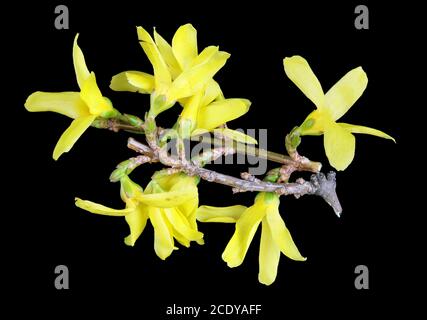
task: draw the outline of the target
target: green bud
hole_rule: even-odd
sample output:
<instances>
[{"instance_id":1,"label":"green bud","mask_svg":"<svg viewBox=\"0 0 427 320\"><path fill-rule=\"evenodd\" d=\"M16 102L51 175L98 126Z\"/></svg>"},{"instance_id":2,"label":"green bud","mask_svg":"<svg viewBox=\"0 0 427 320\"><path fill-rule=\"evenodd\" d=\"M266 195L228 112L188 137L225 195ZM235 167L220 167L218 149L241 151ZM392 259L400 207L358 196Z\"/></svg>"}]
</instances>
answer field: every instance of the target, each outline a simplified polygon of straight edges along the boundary
<instances>
[{"instance_id":1,"label":"green bud","mask_svg":"<svg viewBox=\"0 0 427 320\"><path fill-rule=\"evenodd\" d=\"M152 133L156 130L156 123L153 116L149 114L146 118L145 121L145 132L149 134Z\"/></svg>"},{"instance_id":2,"label":"green bud","mask_svg":"<svg viewBox=\"0 0 427 320\"><path fill-rule=\"evenodd\" d=\"M110 181L112 182L116 182L120 181L120 180L124 175L124 170L122 169L115 169L111 174L109 178Z\"/></svg>"},{"instance_id":3,"label":"green bud","mask_svg":"<svg viewBox=\"0 0 427 320\"><path fill-rule=\"evenodd\" d=\"M129 171L128 173L128 168L131 163L131 161L129 160L125 160L117 165L115 170L111 173L110 178L109 178L111 182L117 182L121 180L123 176L124 176L130 173Z\"/></svg>"},{"instance_id":4,"label":"green bud","mask_svg":"<svg viewBox=\"0 0 427 320\"><path fill-rule=\"evenodd\" d=\"M291 130L290 135L300 135L300 127L296 126Z\"/></svg>"},{"instance_id":5,"label":"green bud","mask_svg":"<svg viewBox=\"0 0 427 320\"><path fill-rule=\"evenodd\" d=\"M111 118L116 117L121 114L113 107L113 105L110 99L106 97L103 97L103 98L107 103L110 107L110 110L107 111L101 114L100 116L107 119Z\"/></svg>"},{"instance_id":6,"label":"green bud","mask_svg":"<svg viewBox=\"0 0 427 320\"><path fill-rule=\"evenodd\" d=\"M297 148L298 146L301 142L301 138L299 134L297 135L295 135L295 134L291 136L291 145L293 148Z\"/></svg>"},{"instance_id":7,"label":"green bud","mask_svg":"<svg viewBox=\"0 0 427 320\"><path fill-rule=\"evenodd\" d=\"M111 109L111 110L104 112L101 114L101 117L107 119L114 118L120 115L120 112L114 108Z\"/></svg>"},{"instance_id":8,"label":"green bud","mask_svg":"<svg viewBox=\"0 0 427 320\"><path fill-rule=\"evenodd\" d=\"M106 128L108 121L108 120L101 118L97 118L92 122L91 126L96 128L101 129Z\"/></svg>"},{"instance_id":9,"label":"green bud","mask_svg":"<svg viewBox=\"0 0 427 320\"><path fill-rule=\"evenodd\" d=\"M120 168L125 169L128 167L131 162L129 159L124 161L123 161L116 166L116 168Z\"/></svg>"},{"instance_id":10,"label":"green bud","mask_svg":"<svg viewBox=\"0 0 427 320\"><path fill-rule=\"evenodd\" d=\"M125 114L124 113L124 117L128 120L130 124L136 127L140 127L144 124L143 120L142 120L138 117L133 115Z\"/></svg>"},{"instance_id":11,"label":"green bud","mask_svg":"<svg viewBox=\"0 0 427 320\"><path fill-rule=\"evenodd\" d=\"M267 182L271 182L273 183L277 182L280 176L280 168L277 168L270 170L267 174L263 180Z\"/></svg>"}]
</instances>

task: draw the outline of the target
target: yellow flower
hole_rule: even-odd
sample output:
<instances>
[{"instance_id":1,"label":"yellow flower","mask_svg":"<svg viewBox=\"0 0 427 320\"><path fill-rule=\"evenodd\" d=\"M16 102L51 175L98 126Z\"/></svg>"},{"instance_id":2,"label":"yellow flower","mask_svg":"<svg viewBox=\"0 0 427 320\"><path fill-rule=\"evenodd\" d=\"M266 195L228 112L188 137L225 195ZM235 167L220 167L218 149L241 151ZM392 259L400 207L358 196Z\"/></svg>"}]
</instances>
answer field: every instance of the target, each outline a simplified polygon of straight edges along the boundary
<instances>
[{"instance_id":1,"label":"yellow flower","mask_svg":"<svg viewBox=\"0 0 427 320\"><path fill-rule=\"evenodd\" d=\"M173 38L171 47L154 29L154 40L145 29L141 27L137 27L138 38L142 47L153 67L154 72L154 76L143 72L135 71L129 71L123 72L113 77L110 86L113 90L120 91L127 91L145 93L152 93L152 113L156 115L169 108L178 100L189 97L202 90L209 82L213 81L213 76L223 67L230 55L227 53L219 50L217 46L209 46L198 54L196 31L191 24L187 24L180 27L176 32Z\"/></svg>"},{"instance_id":2,"label":"yellow flower","mask_svg":"<svg viewBox=\"0 0 427 320\"><path fill-rule=\"evenodd\" d=\"M130 228L130 233L125 239L125 244L133 246L145 228L149 219L154 229L154 248L157 255L163 260L170 256L174 249L177 249L174 244L174 238L184 246L189 247L191 241L196 241L200 244L203 244L203 234L197 231L196 216L195 216L198 203L198 194L196 182L194 177L190 177L183 174L164 175L156 174L144 190L138 185L125 176L121 179L121 196L126 205L125 209L112 209L93 202L76 198L76 206L93 213L112 216L124 216Z\"/></svg>"},{"instance_id":3,"label":"yellow flower","mask_svg":"<svg viewBox=\"0 0 427 320\"><path fill-rule=\"evenodd\" d=\"M367 86L368 80L366 74L360 66L350 71L345 75L324 95L321 85L306 60L299 56L294 56L289 58L284 58L284 68L286 73L289 78L315 105L317 109L309 115L300 127L300 135L319 135L324 134L324 145L326 154L331 165L338 170L345 170L354 158L355 148L355 136L351 133L360 133L373 135L395 141L392 137L381 131L371 128L362 126L336 122L347 112L363 93Z\"/></svg>"},{"instance_id":4,"label":"yellow flower","mask_svg":"<svg viewBox=\"0 0 427 320\"><path fill-rule=\"evenodd\" d=\"M207 86L206 89L196 94L183 102L183 110L179 119L180 126L187 126L187 129L193 136L209 132L215 129L224 135L234 140L247 143L255 144L258 142L253 138L237 131L226 128L222 128L216 129L229 121L236 119L244 114L248 111L251 104L250 100L238 98L226 99L221 95L216 97L212 94L213 90Z\"/></svg>"},{"instance_id":5,"label":"yellow flower","mask_svg":"<svg viewBox=\"0 0 427 320\"><path fill-rule=\"evenodd\" d=\"M280 215L279 210L280 201L278 194L261 192L256 196L254 205L248 208L241 206L234 206L221 208L205 206L201 206L197 211L197 219L202 222L219 222L232 223L236 221L235 232L222 255L223 260L227 263L229 267L236 267L242 264L250 244L255 234L259 224L262 223L262 228L259 258L259 273L258 278L260 282L266 285L270 285L275 281L281 252L291 259L304 262L306 258L302 257L293 240L289 231Z\"/></svg>"},{"instance_id":6,"label":"yellow flower","mask_svg":"<svg viewBox=\"0 0 427 320\"><path fill-rule=\"evenodd\" d=\"M109 117L116 115L117 111L112 106L111 102L105 97L103 97L97 85L94 72L89 72L82 52L77 43L78 33L74 39L73 52L73 61L78 84L81 92L61 92L57 93L43 92L35 92L28 97L25 103L25 108L30 112L51 111L62 114L74 119L72 123L59 139L53 153L53 157L56 161L64 152L68 152L83 133L92 123L98 116Z\"/></svg>"}]
</instances>

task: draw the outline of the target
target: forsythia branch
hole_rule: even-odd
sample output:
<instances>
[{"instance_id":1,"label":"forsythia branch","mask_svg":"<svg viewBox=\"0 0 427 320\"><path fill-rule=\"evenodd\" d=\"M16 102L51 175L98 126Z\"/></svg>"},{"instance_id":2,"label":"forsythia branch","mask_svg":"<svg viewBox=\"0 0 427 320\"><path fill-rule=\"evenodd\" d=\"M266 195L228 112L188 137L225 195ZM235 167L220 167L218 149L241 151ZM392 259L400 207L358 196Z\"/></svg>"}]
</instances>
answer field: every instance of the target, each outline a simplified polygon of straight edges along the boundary
<instances>
[{"instance_id":1,"label":"forsythia branch","mask_svg":"<svg viewBox=\"0 0 427 320\"><path fill-rule=\"evenodd\" d=\"M211 170L199 167L189 162L167 155L156 143L154 148L148 146L138 141L133 138L129 138L127 144L129 148L146 156L150 156L153 161L159 161L163 164L173 168L176 171L180 171L193 176L198 176L204 180L230 186L239 192L246 191L269 192L274 192L280 195L294 195L296 198L306 194L311 194L321 196L334 210L338 217L343 211L336 193L336 184L335 173L331 172L326 176L322 173L312 174L310 181L306 181L300 178L294 183L277 183L262 181L250 175L243 174L244 179L242 179L227 175Z\"/></svg>"},{"instance_id":2,"label":"forsythia branch","mask_svg":"<svg viewBox=\"0 0 427 320\"><path fill-rule=\"evenodd\" d=\"M153 68L153 75L139 71L124 71L112 77L109 87L114 90L136 92L150 95L150 102L144 119L134 115L122 113L114 107L112 102L100 92L94 72L89 71L82 51L77 43L78 34L74 37L73 60L79 91L53 92L36 91L26 99L25 108L32 112L53 111L74 119L57 142L52 155L54 161L70 150L89 126L116 132L124 131L145 136L146 144L129 137L127 146L138 154L119 163L110 176L110 182L120 182L120 195L126 207L122 209L109 208L101 204L76 198L76 206L96 214L125 217L131 233L124 240L126 245L133 246L149 220L154 229L154 249L159 258L166 259L176 249L175 240L187 248L193 241L203 245L203 234L198 229L197 222L235 223L235 232L221 256L229 267L236 267L242 264L258 224L262 225L258 280L267 286L275 281L281 252L295 261L305 261L293 240L279 212L280 195L292 195L297 198L307 194L321 196L340 217L342 209L336 193L336 172L321 173L321 163L312 161L297 152L303 136L324 135L323 145L329 162L336 170L345 170L355 158L355 132L393 140L391 136L379 130L363 126L337 122L364 92L369 81L362 67L353 68L325 94L318 80L306 60L301 55L283 58L284 70L289 79L317 106L299 126L294 127L284 139L286 156L256 147L257 139L240 131L227 128L227 123L247 113L252 102L243 98L225 98L220 86L213 78L231 55L215 46L209 46L199 52L196 29L189 23L179 27L170 44L154 30L154 39L143 27L137 27L138 39ZM198 183L201 179L231 187L233 193L251 191L258 192L251 207L239 205L220 207L199 205ZM254 157L281 164L259 177L245 172L235 177L204 168L206 164L233 153ZM156 172L144 189L128 177L137 166L158 161L167 168ZM181 104L179 116L172 128L159 128L156 123L156 117L176 105ZM293 174L300 171L313 173L308 181L301 178L290 180ZM193 141L201 142L190 151ZM263 140L267 136L260 132L259 139ZM261 110L267 116L273 111Z\"/></svg>"}]
</instances>

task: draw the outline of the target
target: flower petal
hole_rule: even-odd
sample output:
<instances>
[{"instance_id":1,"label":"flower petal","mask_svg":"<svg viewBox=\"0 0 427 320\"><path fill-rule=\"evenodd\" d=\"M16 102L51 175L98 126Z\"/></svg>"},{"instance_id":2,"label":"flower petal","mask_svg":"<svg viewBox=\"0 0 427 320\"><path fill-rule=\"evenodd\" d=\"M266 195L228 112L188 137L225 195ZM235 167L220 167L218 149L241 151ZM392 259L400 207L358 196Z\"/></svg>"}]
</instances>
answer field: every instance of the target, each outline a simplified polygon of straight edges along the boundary
<instances>
[{"instance_id":1,"label":"flower petal","mask_svg":"<svg viewBox=\"0 0 427 320\"><path fill-rule=\"evenodd\" d=\"M192 187L196 186L196 178L194 177L189 176L183 173L168 174L167 171L158 171L153 175L152 180L154 180L162 189L166 191L170 191L173 188L177 188L176 185L180 183L179 187L180 189L182 185Z\"/></svg>"},{"instance_id":2,"label":"flower petal","mask_svg":"<svg viewBox=\"0 0 427 320\"><path fill-rule=\"evenodd\" d=\"M368 80L366 73L363 71L362 67L358 67L348 72L346 75L345 75L326 93L325 98L325 107L329 109L332 117L335 121L342 117L350 108L360 97L363 93L367 86Z\"/></svg>"},{"instance_id":3,"label":"flower petal","mask_svg":"<svg viewBox=\"0 0 427 320\"><path fill-rule=\"evenodd\" d=\"M203 64L210 60L214 55L218 53L219 49L219 47L217 46L209 46L202 50L202 52L192 61L191 66L191 67L195 67L195 66Z\"/></svg>"},{"instance_id":4,"label":"flower petal","mask_svg":"<svg viewBox=\"0 0 427 320\"><path fill-rule=\"evenodd\" d=\"M177 180L170 189L170 192L178 191L188 193L192 195L192 197L196 197L198 196L198 192L197 185L195 182L195 177L189 176L182 174L183 175L178 175L178 179Z\"/></svg>"},{"instance_id":5,"label":"flower petal","mask_svg":"<svg viewBox=\"0 0 427 320\"><path fill-rule=\"evenodd\" d=\"M31 94L27 99L25 103L25 107L28 111L35 112L50 111L59 113L74 119L80 117L84 116L89 115L89 110L85 103L80 97L80 93L76 92L62 92L58 93L42 92L38 91Z\"/></svg>"},{"instance_id":6,"label":"flower petal","mask_svg":"<svg viewBox=\"0 0 427 320\"><path fill-rule=\"evenodd\" d=\"M80 89L82 88L85 81L88 77L89 77L90 73L86 65L84 56L82 51L78 45L77 42L79 34L76 34L74 41L73 48L73 62L75 70L77 81Z\"/></svg>"},{"instance_id":7,"label":"flower petal","mask_svg":"<svg viewBox=\"0 0 427 320\"><path fill-rule=\"evenodd\" d=\"M180 119L184 120L185 119L190 121L190 123L194 126L190 129L193 129L195 124L196 124L200 107L201 97L202 94L203 93L199 92L194 95L188 98L184 105L183 106L183 111L181 112Z\"/></svg>"},{"instance_id":8,"label":"flower petal","mask_svg":"<svg viewBox=\"0 0 427 320\"><path fill-rule=\"evenodd\" d=\"M75 205L80 208L95 214L98 214L112 216L126 216L127 214L131 214L135 209L135 207L129 206L128 206L124 209L113 209L97 203L91 201L85 200L83 200L79 198L75 198Z\"/></svg>"},{"instance_id":9,"label":"flower petal","mask_svg":"<svg viewBox=\"0 0 427 320\"><path fill-rule=\"evenodd\" d=\"M247 135L240 131L234 130L227 128L217 128L219 129L215 129L215 133L218 132L219 134L232 140L246 144L258 144L258 141L254 138L248 135Z\"/></svg>"},{"instance_id":10,"label":"flower petal","mask_svg":"<svg viewBox=\"0 0 427 320\"><path fill-rule=\"evenodd\" d=\"M245 210L237 222L235 227L235 231L231 239L225 249L222 255L222 259L226 262L229 267L236 267L240 265L243 261L248 249L251 242L255 234L259 224L265 215L265 210L261 206L254 205Z\"/></svg>"},{"instance_id":11,"label":"flower petal","mask_svg":"<svg viewBox=\"0 0 427 320\"><path fill-rule=\"evenodd\" d=\"M163 260L170 256L174 249L174 242L171 229L161 209L153 207L149 207L149 217L152 224L154 228L155 233L154 242L154 247L155 251L159 258Z\"/></svg>"},{"instance_id":12,"label":"flower petal","mask_svg":"<svg viewBox=\"0 0 427 320\"><path fill-rule=\"evenodd\" d=\"M324 145L325 149L329 162L335 169L340 170L345 170L352 161L354 157L355 151L355 138L353 134L349 131L343 127L336 123L332 123L325 129L324 136Z\"/></svg>"},{"instance_id":13,"label":"flower petal","mask_svg":"<svg viewBox=\"0 0 427 320\"><path fill-rule=\"evenodd\" d=\"M193 60L197 57L198 53L197 42L197 32L195 28L190 24L186 24L178 28L172 40L172 49L175 56L181 68L181 70L185 70L189 68Z\"/></svg>"},{"instance_id":14,"label":"flower petal","mask_svg":"<svg viewBox=\"0 0 427 320\"><path fill-rule=\"evenodd\" d=\"M181 205L185 202L193 198L198 196L197 191L197 187L195 186L186 185L182 183L178 183L170 189L172 190L165 192L147 193L148 186L145 193L137 196L138 200L147 205L164 208L175 207Z\"/></svg>"},{"instance_id":15,"label":"flower petal","mask_svg":"<svg viewBox=\"0 0 427 320\"><path fill-rule=\"evenodd\" d=\"M236 223L243 213L247 208L247 207L240 205L235 205L233 206L224 207L202 206L199 207L196 212L197 220L201 222L215 222L230 223Z\"/></svg>"},{"instance_id":16,"label":"flower petal","mask_svg":"<svg viewBox=\"0 0 427 320\"><path fill-rule=\"evenodd\" d=\"M151 63L153 67L155 79L155 83L156 91L158 91L158 94L164 94L171 82L171 75L167 66L156 45L152 38L146 30L141 27L137 27L138 38L143 49Z\"/></svg>"},{"instance_id":17,"label":"flower petal","mask_svg":"<svg viewBox=\"0 0 427 320\"><path fill-rule=\"evenodd\" d=\"M304 261L307 259L301 255L298 249L293 240L291 235L279 213L277 206L270 206L266 215L266 221L270 229L272 237L274 241L282 253L291 259L299 261Z\"/></svg>"},{"instance_id":18,"label":"flower petal","mask_svg":"<svg viewBox=\"0 0 427 320\"><path fill-rule=\"evenodd\" d=\"M343 123L338 123L338 125L353 133L363 134L367 134L377 136L383 138L392 140L396 143L395 139L389 135L379 130L368 127Z\"/></svg>"},{"instance_id":19,"label":"flower petal","mask_svg":"<svg viewBox=\"0 0 427 320\"><path fill-rule=\"evenodd\" d=\"M196 196L183 203L177 207L188 220L190 224L190 226L194 229L196 225L195 226L192 222L193 219L195 224L196 222L196 209L197 211L199 201L198 196ZM191 218L193 217L194 219Z\"/></svg>"},{"instance_id":20,"label":"flower petal","mask_svg":"<svg viewBox=\"0 0 427 320\"><path fill-rule=\"evenodd\" d=\"M162 210L164 211L166 217L173 228L177 233L186 239L190 241L195 241L199 240L203 238L203 233L196 230L192 229L186 217L178 210L174 208L166 208Z\"/></svg>"},{"instance_id":21,"label":"flower petal","mask_svg":"<svg viewBox=\"0 0 427 320\"><path fill-rule=\"evenodd\" d=\"M120 196L121 198L124 202L128 202L129 200L136 201L135 199L137 195L141 194L143 191L142 187L130 179L128 175L123 175L120 179Z\"/></svg>"},{"instance_id":22,"label":"flower petal","mask_svg":"<svg viewBox=\"0 0 427 320\"><path fill-rule=\"evenodd\" d=\"M150 194L142 194L138 196L138 200L147 205L162 208L166 208L175 207L180 205L184 202L189 200L194 196L192 192L188 191L173 191L169 192L162 192Z\"/></svg>"},{"instance_id":23,"label":"flower petal","mask_svg":"<svg viewBox=\"0 0 427 320\"><path fill-rule=\"evenodd\" d=\"M56 160L64 153L69 151L75 143L84 132L92 123L95 119L97 115L90 115L75 119L71 124L61 136L55 147L53 154L53 159Z\"/></svg>"},{"instance_id":24,"label":"flower petal","mask_svg":"<svg viewBox=\"0 0 427 320\"><path fill-rule=\"evenodd\" d=\"M174 240L178 241L181 245L187 248L191 247L190 246L190 240L189 240L179 233L173 228L172 227L173 231L173 236ZM170 223L169 220L168 223Z\"/></svg>"},{"instance_id":25,"label":"flower petal","mask_svg":"<svg viewBox=\"0 0 427 320\"><path fill-rule=\"evenodd\" d=\"M198 227L196 219L196 211L198 207L199 202L198 195L194 197L183 203L179 206L177 208L187 219L189 224L192 229L197 231ZM196 240L196 241L199 245L203 245L204 243L203 237L202 239Z\"/></svg>"},{"instance_id":26,"label":"flower petal","mask_svg":"<svg viewBox=\"0 0 427 320\"><path fill-rule=\"evenodd\" d=\"M246 99L224 99L226 100L216 101L205 107L200 109L197 123L197 127L205 129L209 131L227 122L235 119L239 117L248 112L251 102Z\"/></svg>"},{"instance_id":27,"label":"flower petal","mask_svg":"<svg viewBox=\"0 0 427 320\"><path fill-rule=\"evenodd\" d=\"M151 75L143 72L135 71L126 71L120 73L116 75L111 79L110 88L116 91L122 91L137 92L145 94L146 93L151 93L154 89L154 77Z\"/></svg>"},{"instance_id":28,"label":"flower petal","mask_svg":"<svg viewBox=\"0 0 427 320\"><path fill-rule=\"evenodd\" d=\"M102 113L110 111L113 107L108 102L102 95L100 91L96 82L95 74L92 72L89 76L84 83L80 94L81 98L86 104L89 108L91 114L96 115L101 115Z\"/></svg>"},{"instance_id":29,"label":"flower petal","mask_svg":"<svg viewBox=\"0 0 427 320\"><path fill-rule=\"evenodd\" d=\"M334 123L328 110L322 109L316 109L309 114L306 118L301 126L299 126L299 131L301 135L320 135L324 133L325 129L333 123Z\"/></svg>"},{"instance_id":30,"label":"flower petal","mask_svg":"<svg viewBox=\"0 0 427 320\"><path fill-rule=\"evenodd\" d=\"M142 233L146 226L148 218L148 208L145 206L140 204L131 212L124 217L130 229L130 233L124 240L125 244L129 246L134 246L136 241Z\"/></svg>"},{"instance_id":31,"label":"flower petal","mask_svg":"<svg viewBox=\"0 0 427 320\"><path fill-rule=\"evenodd\" d=\"M169 191L171 192L165 196L169 199L161 203L157 202L156 205L162 205L162 207L176 207L186 216L191 228L197 230L197 225L195 216L198 205L198 194L196 181L195 177L188 176L182 173L167 175L162 170L154 174L151 181L147 186L145 193L147 194L155 192L159 192L164 195ZM153 200L153 198L147 200ZM204 241L198 241L199 243Z\"/></svg>"},{"instance_id":32,"label":"flower petal","mask_svg":"<svg viewBox=\"0 0 427 320\"><path fill-rule=\"evenodd\" d=\"M223 100L224 98L223 94L219 85L214 79L210 79L206 85L204 92L203 98L202 99L201 106L206 106L208 105L215 100Z\"/></svg>"},{"instance_id":33,"label":"flower petal","mask_svg":"<svg viewBox=\"0 0 427 320\"><path fill-rule=\"evenodd\" d=\"M204 94L202 98L201 106L205 106L215 100L223 100L224 98L223 94L218 83L214 79L210 79L207 83L204 89ZM210 59L211 59L214 54L218 52L218 47L214 46L211 46L206 48L198 55L196 59L193 60L191 67L197 66L197 65L205 63ZM187 103L190 97L185 97L187 98L182 98L178 99L179 103L183 106Z\"/></svg>"},{"instance_id":34,"label":"flower petal","mask_svg":"<svg viewBox=\"0 0 427 320\"><path fill-rule=\"evenodd\" d=\"M203 89L203 88L207 83L225 64L230 55L225 52L219 51L212 56L207 62L197 65L185 71L178 76L173 82L170 88L168 95L168 100L171 101L190 96Z\"/></svg>"},{"instance_id":35,"label":"flower petal","mask_svg":"<svg viewBox=\"0 0 427 320\"><path fill-rule=\"evenodd\" d=\"M156 29L154 29L154 39L159 51L163 58L169 68L170 74L171 72L172 79L175 79L182 71L182 70L172 50L172 48L167 41L156 32Z\"/></svg>"},{"instance_id":36,"label":"flower petal","mask_svg":"<svg viewBox=\"0 0 427 320\"><path fill-rule=\"evenodd\" d=\"M320 83L310 67L307 61L303 57L299 56L291 56L293 57L288 57L283 60L285 73L292 82L315 104L317 108L322 108L324 104L324 94Z\"/></svg>"},{"instance_id":37,"label":"flower petal","mask_svg":"<svg viewBox=\"0 0 427 320\"><path fill-rule=\"evenodd\" d=\"M209 131L205 129L201 128L197 128L192 131L191 136L192 141L195 141L202 142L205 136L209 142L210 140L211 135Z\"/></svg>"},{"instance_id":38,"label":"flower petal","mask_svg":"<svg viewBox=\"0 0 427 320\"><path fill-rule=\"evenodd\" d=\"M262 221L262 229L260 245L259 258L259 272L258 276L259 282L263 284L268 285L272 284L275 280L277 275L277 271L281 252L279 248L276 244L274 240L266 217L264 217Z\"/></svg>"}]
</instances>

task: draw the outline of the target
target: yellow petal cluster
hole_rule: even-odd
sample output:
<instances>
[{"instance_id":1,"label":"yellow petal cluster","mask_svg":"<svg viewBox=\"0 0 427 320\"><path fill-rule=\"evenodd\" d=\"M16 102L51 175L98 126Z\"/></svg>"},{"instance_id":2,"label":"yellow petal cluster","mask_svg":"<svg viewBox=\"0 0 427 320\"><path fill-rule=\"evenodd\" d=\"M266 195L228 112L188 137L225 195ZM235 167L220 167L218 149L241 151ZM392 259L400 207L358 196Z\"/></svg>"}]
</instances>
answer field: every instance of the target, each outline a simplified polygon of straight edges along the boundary
<instances>
[{"instance_id":1,"label":"yellow petal cluster","mask_svg":"<svg viewBox=\"0 0 427 320\"><path fill-rule=\"evenodd\" d=\"M225 64L230 55L222 51L216 46L208 46L199 53L197 41L197 30L190 24L185 24L178 28L170 44L154 29L154 40L143 27L137 27L138 37L142 47L153 67L154 75L138 71L127 71L119 73L112 78L110 86L115 91L126 91L152 94L151 113L156 115L169 108L178 100L183 107L179 122L186 127L189 132L195 131L199 134L202 132L211 131L227 122L240 117L248 111L251 104L249 100L239 98L225 99L218 83L212 78ZM245 136L239 140L256 142ZM234 136L227 129L225 135Z\"/></svg>"},{"instance_id":2,"label":"yellow petal cluster","mask_svg":"<svg viewBox=\"0 0 427 320\"><path fill-rule=\"evenodd\" d=\"M353 105L363 93L367 86L368 80L367 75L360 66L350 71L345 75L325 94L324 93L320 83L306 60L299 55L283 59L285 72L289 78L315 105L317 109L311 113L300 127L300 135L324 135L324 146L326 154L331 165L338 170L343 170L347 168L354 158L355 152L355 138L353 133L360 133L373 135L384 138L394 140L391 136L381 131L368 127L337 122Z\"/></svg>"},{"instance_id":3,"label":"yellow petal cluster","mask_svg":"<svg viewBox=\"0 0 427 320\"><path fill-rule=\"evenodd\" d=\"M180 173L171 175L156 174L144 190L125 175L121 180L121 197L127 206L123 209L112 209L91 201L76 198L76 206L93 213L112 216L124 216L130 228L130 233L125 239L126 245L133 246L144 230L149 219L154 229L154 248L157 255L163 260L170 256L175 248L174 239L184 246L189 247L191 240L203 245L203 234L197 230L196 211L198 204L198 195L196 179Z\"/></svg>"},{"instance_id":4,"label":"yellow petal cluster","mask_svg":"<svg viewBox=\"0 0 427 320\"><path fill-rule=\"evenodd\" d=\"M137 27L137 33L141 46L153 67L154 76L143 72L135 71L125 71L113 77L110 86L113 90L120 91L127 91L153 94L152 95L151 113L156 115L169 108L178 100L187 98L202 90L208 83L214 81L213 77L225 64L230 55L227 53L219 50L218 46L210 46L198 53L197 42L197 32L191 24L187 24L180 27L176 32L172 40L172 46L154 30L154 39L143 27Z\"/></svg>"},{"instance_id":5,"label":"yellow petal cluster","mask_svg":"<svg viewBox=\"0 0 427 320\"><path fill-rule=\"evenodd\" d=\"M221 207L201 206L197 211L197 219L202 222L214 222L235 223L235 231L231 239L223 252L222 257L229 267L236 267L242 264L251 243L259 225L262 224L261 241L259 255L259 273L258 278L260 282L266 285L272 284L276 280L278 266L281 252L292 260L303 261L307 260L300 253L293 240L279 212L279 206L280 202L278 194L261 192L256 196L254 204L248 208L239 205L227 207Z\"/></svg>"},{"instance_id":6,"label":"yellow petal cluster","mask_svg":"<svg viewBox=\"0 0 427 320\"><path fill-rule=\"evenodd\" d=\"M86 65L84 56L80 48L77 43L78 33L74 39L73 52L73 61L78 85L81 92L60 92L56 93L46 92L35 92L28 97L25 103L25 108L29 111L33 112L50 111L59 113L74 119L71 124L61 136L55 147L52 157L56 160L64 153L69 151L84 132L92 123L99 116L108 118L117 114L117 112L113 107L109 99L102 96L96 82L95 74L89 71Z\"/></svg>"}]
</instances>

